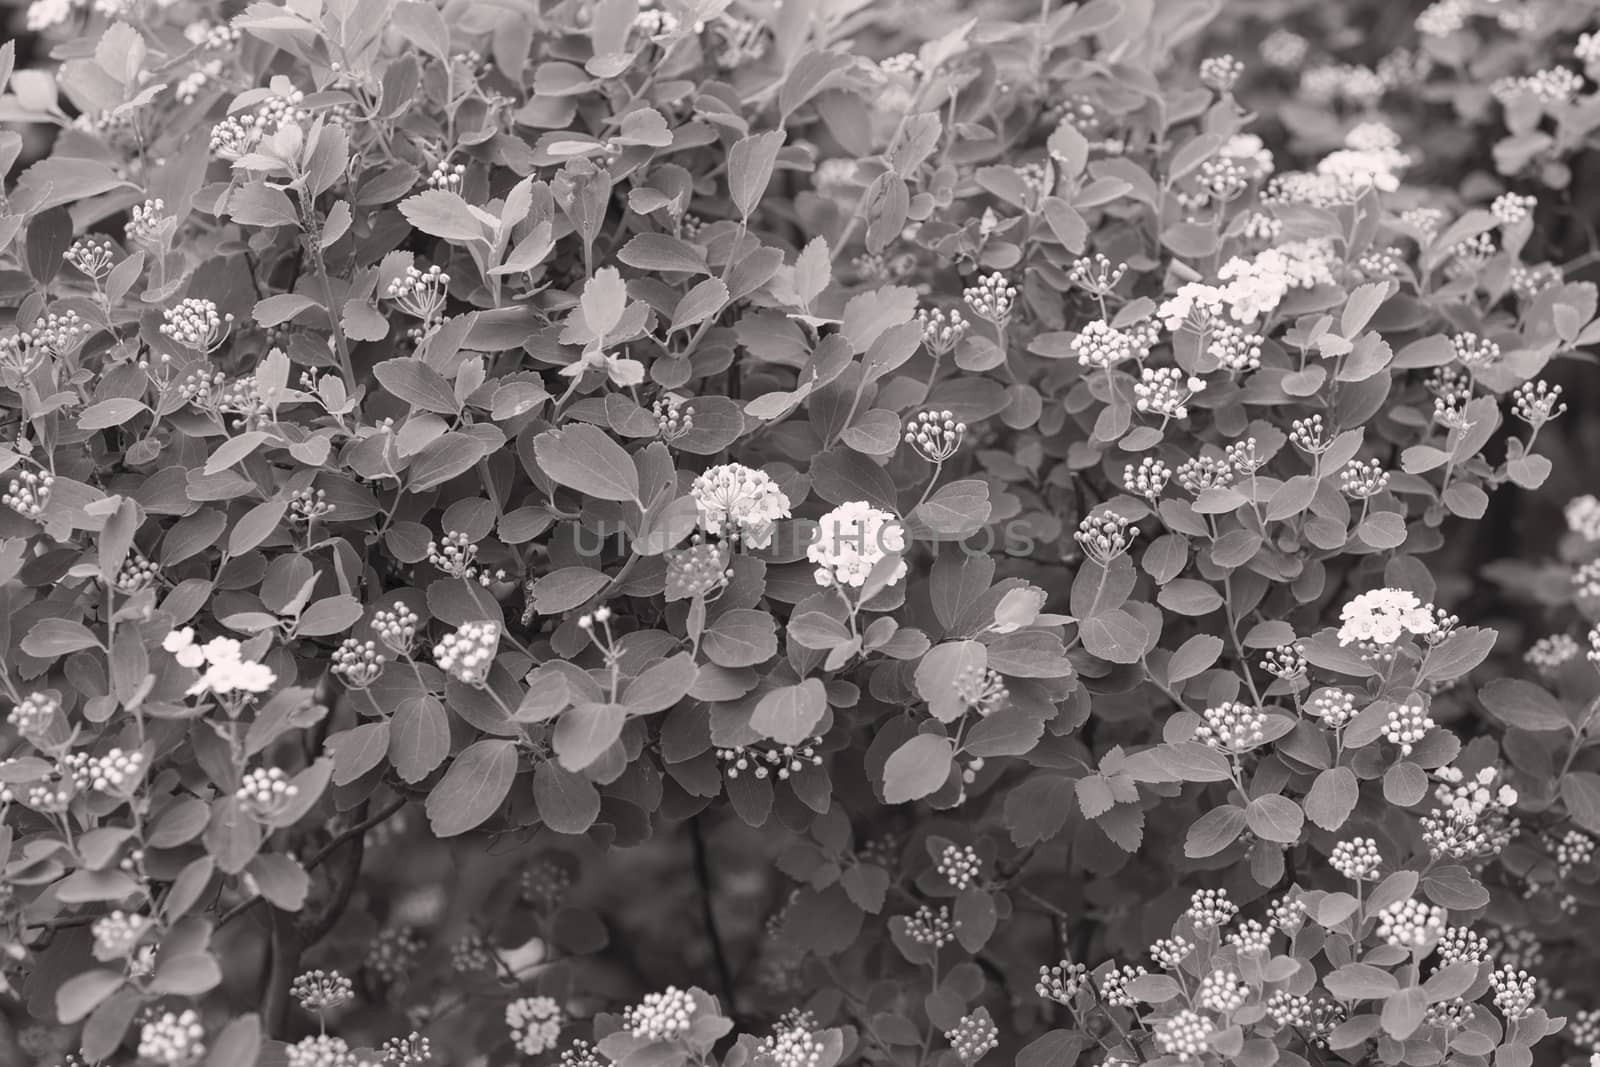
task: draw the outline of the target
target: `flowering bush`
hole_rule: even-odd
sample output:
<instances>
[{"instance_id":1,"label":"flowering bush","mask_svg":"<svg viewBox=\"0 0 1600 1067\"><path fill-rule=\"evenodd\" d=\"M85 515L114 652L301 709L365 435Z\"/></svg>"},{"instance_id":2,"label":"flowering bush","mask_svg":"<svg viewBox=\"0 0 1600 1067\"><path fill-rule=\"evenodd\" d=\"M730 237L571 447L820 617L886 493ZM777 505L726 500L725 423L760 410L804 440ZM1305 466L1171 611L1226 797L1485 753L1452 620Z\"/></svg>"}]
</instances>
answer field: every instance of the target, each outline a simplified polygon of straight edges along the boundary
<instances>
[{"instance_id":1,"label":"flowering bush","mask_svg":"<svg viewBox=\"0 0 1600 1067\"><path fill-rule=\"evenodd\" d=\"M1574 248L1599 114L1600 9L1567 0L1441 0L1387 36L1397 5L997 2L260 0L226 12L203 0L33 0L23 21L53 43L31 68L2 45L0 332L0 691L0 1062L230 1067L605 1066L907 1064L1532 1064L1600 1056L1592 955L1600 946L1600 500L1562 385L1600 334L1587 248ZM1565 520L1566 533L1494 550L1509 500Z\"/></svg>"}]
</instances>

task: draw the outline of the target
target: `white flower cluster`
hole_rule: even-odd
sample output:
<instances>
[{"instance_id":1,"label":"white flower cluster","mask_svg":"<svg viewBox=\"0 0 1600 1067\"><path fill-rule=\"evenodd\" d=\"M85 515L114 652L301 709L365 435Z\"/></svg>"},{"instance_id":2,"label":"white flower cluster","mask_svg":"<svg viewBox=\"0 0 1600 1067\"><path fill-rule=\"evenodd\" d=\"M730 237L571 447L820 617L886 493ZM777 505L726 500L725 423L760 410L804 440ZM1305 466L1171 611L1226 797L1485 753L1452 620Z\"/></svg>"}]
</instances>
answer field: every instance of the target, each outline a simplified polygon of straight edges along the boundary
<instances>
[{"instance_id":1,"label":"white flower cluster","mask_svg":"<svg viewBox=\"0 0 1600 1067\"><path fill-rule=\"evenodd\" d=\"M270 820L279 816L298 795L298 789L280 767L254 768L244 775L234 797L257 819Z\"/></svg>"},{"instance_id":2,"label":"white flower cluster","mask_svg":"<svg viewBox=\"0 0 1600 1067\"><path fill-rule=\"evenodd\" d=\"M1444 965L1462 962L1480 964L1492 957L1492 951L1488 940L1465 926L1451 926L1444 931L1435 946L1435 950Z\"/></svg>"},{"instance_id":3,"label":"white flower cluster","mask_svg":"<svg viewBox=\"0 0 1600 1067\"><path fill-rule=\"evenodd\" d=\"M1241 922L1236 930L1228 935L1227 942L1234 947L1242 956L1262 956L1270 951L1272 932L1271 928L1254 919L1249 919Z\"/></svg>"},{"instance_id":4,"label":"white flower cluster","mask_svg":"<svg viewBox=\"0 0 1600 1067\"><path fill-rule=\"evenodd\" d=\"M1341 626L1337 634L1341 645L1357 642L1378 645L1392 645L1407 633L1424 637L1438 628L1433 611L1408 590L1386 587L1360 594L1345 604L1341 611Z\"/></svg>"},{"instance_id":5,"label":"white flower cluster","mask_svg":"<svg viewBox=\"0 0 1600 1067\"><path fill-rule=\"evenodd\" d=\"M380 609L374 613L371 626L385 646L402 655L408 652L415 640L419 618L415 611L401 601L391 609Z\"/></svg>"},{"instance_id":6,"label":"white flower cluster","mask_svg":"<svg viewBox=\"0 0 1600 1067\"><path fill-rule=\"evenodd\" d=\"M1383 736L1391 743L1397 745L1403 755L1409 756L1417 743L1436 725L1426 706L1419 704L1402 704L1391 707L1387 713Z\"/></svg>"},{"instance_id":7,"label":"white flower cluster","mask_svg":"<svg viewBox=\"0 0 1600 1067\"><path fill-rule=\"evenodd\" d=\"M1382 860L1376 841L1371 838L1356 837L1351 839L1338 842L1334 847L1330 856L1330 862L1334 869L1345 877L1357 882L1375 880L1379 877Z\"/></svg>"},{"instance_id":8,"label":"white flower cluster","mask_svg":"<svg viewBox=\"0 0 1600 1067\"><path fill-rule=\"evenodd\" d=\"M93 952L97 960L105 962L130 956L148 931L154 926L153 920L146 916L115 910L95 921L92 927L94 941Z\"/></svg>"},{"instance_id":9,"label":"white flower cluster","mask_svg":"<svg viewBox=\"0 0 1600 1067\"><path fill-rule=\"evenodd\" d=\"M160 333L186 348L205 353L214 352L225 340L234 318L231 313L225 314L220 313L215 302L207 299L187 298L174 307L163 310L163 322L159 328Z\"/></svg>"},{"instance_id":10,"label":"white flower cluster","mask_svg":"<svg viewBox=\"0 0 1600 1067\"><path fill-rule=\"evenodd\" d=\"M944 879L956 890L965 890L980 876L982 864L977 852L971 845L961 846L950 844L943 849L940 857L936 864L936 868Z\"/></svg>"},{"instance_id":11,"label":"white flower cluster","mask_svg":"<svg viewBox=\"0 0 1600 1067\"><path fill-rule=\"evenodd\" d=\"M1569 104L1583 90L1584 77L1571 69L1560 67L1541 69L1527 76L1509 76L1498 79L1490 86L1490 93L1503 105L1508 106L1520 100L1530 100L1547 106Z\"/></svg>"},{"instance_id":12,"label":"white flower cluster","mask_svg":"<svg viewBox=\"0 0 1600 1067\"><path fill-rule=\"evenodd\" d=\"M462 682L471 685L483 684L492 666L500 639L500 624L491 620L465 622L457 630L443 638L433 649L434 660L441 670Z\"/></svg>"},{"instance_id":13,"label":"white flower cluster","mask_svg":"<svg viewBox=\"0 0 1600 1067\"><path fill-rule=\"evenodd\" d=\"M1307 714L1319 720L1328 728L1337 730L1343 728L1355 714L1355 697L1347 691L1337 688L1329 687L1316 690L1307 705Z\"/></svg>"},{"instance_id":14,"label":"white flower cluster","mask_svg":"<svg viewBox=\"0 0 1600 1067\"><path fill-rule=\"evenodd\" d=\"M1008 320L1014 308L1018 291L1001 272L993 272L980 278L975 284L964 289L963 297L974 315L991 323L1002 324Z\"/></svg>"},{"instance_id":15,"label":"white flower cluster","mask_svg":"<svg viewBox=\"0 0 1600 1067\"><path fill-rule=\"evenodd\" d=\"M352 980L338 971L325 971L320 968L300 973L293 981L290 988L291 994L304 1010L318 1013L334 1009L350 1002L354 997L354 986Z\"/></svg>"},{"instance_id":16,"label":"white flower cluster","mask_svg":"<svg viewBox=\"0 0 1600 1067\"><path fill-rule=\"evenodd\" d=\"M639 1004L629 1007L624 1013L624 1024L635 1037L652 1041L674 1040L690 1030L697 1005L689 993L669 985L664 991L647 994Z\"/></svg>"},{"instance_id":17,"label":"white flower cluster","mask_svg":"<svg viewBox=\"0 0 1600 1067\"><path fill-rule=\"evenodd\" d=\"M216 637L202 646L195 644L193 627L185 627L169 632L163 640L162 649L175 656L179 665L193 669L205 668L199 679L188 689L187 695L193 696L214 693L220 695L266 693L276 681L276 674L264 664L242 659L242 647L239 641L230 638Z\"/></svg>"},{"instance_id":18,"label":"white flower cluster","mask_svg":"<svg viewBox=\"0 0 1600 1067\"><path fill-rule=\"evenodd\" d=\"M430 1039L414 1031L403 1037L394 1037L385 1041L379 1050L386 1067L422 1067L432 1060L432 1051Z\"/></svg>"},{"instance_id":19,"label":"white flower cluster","mask_svg":"<svg viewBox=\"0 0 1600 1067\"><path fill-rule=\"evenodd\" d=\"M1131 1007L1137 1002L1127 990L1127 985L1135 979L1146 976L1149 972L1142 966L1134 966L1124 965L1107 972L1100 980L1100 997L1108 1005L1116 1007Z\"/></svg>"},{"instance_id":20,"label":"white flower cluster","mask_svg":"<svg viewBox=\"0 0 1600 1067\"><path fill-rule=\"evenodd\" d=\"M817 539L807 547L807 559L816 565L815 578L818 585L862 588L875 565L892 554L902 552L906 549L905 529L896 517L863 501L857 501L838 506L818 519ZM908 571L903 559L890 578L890 584L899 581Z\"/></svg>"},{"instance_id":21,"label":"white flower cluster","mask_svg":"<svg viewBox=\"0 0 1600 1067\"><path fill-rule=\"evenodd\" d=\"M934 356L941 356L953 350L968 332L970 325L958 309L932 309L919 309L917 319L923 330L923 343Z\"/></svg>"},{"instance_id":22,"label":"white flower cluster","mask_svg":"<svg viewBox=\"0 0 1600 1067\"><path fill-rule=\"evenodd\" d=\"M755 1062L760 1067L818 1067L826 1050L824 1043L814 1032L815 1020L808 1012L792 1012L786 1014L771 1033L758 1044Z\"/></svg>"},{"instance_id":23,"label":"white flower cluster","mask_svg":"<svg viewBox=\"0 0 1600 1067\"><path fill-rule=\"evenodd\" d=\"M930 463L941 464L947 461L959 450L967 428L965 423L956 420L953 412L946 410L928 410L920 412L905 424L904 440L920 456Z\"/></svg>"},{"instance_id":24,"label":"white flower cluster","mask_svg":"<svg viewBox=\"0 0 1600 1067\"><path fill-rule=\"evenodd\" d=\"M1197 1002L1205 1009L1223 1014L1231 1013L1242 1007L1249 998L1249 989L1235 972L1216 968L1202 979L1196 997Z\"/></svg>"},{"instance_id":25,"label":"white flower cluster","mask_svg":"<svg viewBox=\"0 0 1600 1067\"><path fill-rule=\"evenodd\" d=\"M166 1067L184 1067L197 1061L205 1053L204 1029L195 1010L186 1010L180 1013L166 1012L143 1023L138 1044L138 1054L141 1058Z\"/></svg>"},{"instance_id":26,"label":"white flower cluster","mask_svg":"<svg viewBox=\"0 0 1600 1067\"><path fill-rule=\"evenodd\" d=\"M435 264L422 271L409 264L404 273L391 281L386 290L387 298L396 302L402 310L427 324L432 322L439 314L447 300L451 277Z\"/></svg>"},{"instance_id":27,"label":"white flower cluster","mask_svg":"<svg viewBox=\"0 0 1600 1067\"><path fill-rule=\"evenodd\" d=\"M1157 1043L1162 1051L1183 1063L1204 1057L1210 1048L1209 1041L1215 1030L1214 1024L1206 1017L1191 1009L1185 1008L1158 1024L1155 1035Z\"/></svg>"},{"instance_id":28,"label":"white flower cluster","mask_svg":"<svg viewBox=\"0 0 1600 1067\"><path fill-rule=\"evenodd\" d=\"M1109 510L1102 510L1081 520L1074 534L1075 539L1086 556L1106 567L1114 560L1129 551L1140 531L1125 517Z\"/></svg>"},{"instance_id":29,"label":"white flower cluster","mask_svg":"<svg viewBox=\"0 0 1600 1067\"><path fill-rule=\"evenodd\" d=\"M1064 960L1055 965L1040 965L1039 978L1034 990L1040 998L1053 1001L1064 1006L1071 1006L1080 991L1087 987L1089 980L1087 965Z\"/></svg>"},{"instance_id":30,"label":"white flower cluster","mask_svg":"<svg viewBox=\"0 0 1600 1067\"><path fill-rule=\"evenodd\" d=\"M1415 949L1425 948L1444 931L1446 914L1443 908L1412 898L1408 898L1386 906L1378 912L1376 934L1391 946Z\"/></svg>"},{"instance_id":31,"label":"white flower cluster","mask_svg":"<svg viewBox=\"0 0 1600 1067\"><path fill-rule=\"evenodd\" d=\"M749 547L759 549L770 546L776 522L790 516L790 499L766 472L735 463L728 463L711 468L694 479L691 491L698 510L700 527L707 533L730 539L740 539Z\"/></svg>"},{"instance_id":32,"label":"white flower cluster","mask_svg":"<svg viewBox=\"0 0 1600 1067\"><path fill-rule=\"evenodd\" d=\"M386 657L378 651L377 645L373 640L362 641L356 638L346 638L334 653L330 669L336 675L342 677L347 685L355 689L366 688L375 682L382 673Z\"/></svg>"},{"instance_id":33,"label":"white flower cluster","mask_svg":"<svg viewBox=\"0 0 1600 1067\"><path fill-rule=\"evenodd\" d=\"M1502 772L1494 766L1484 767L1470 777L1455 766L1445 766L1434 773L1439 782L1434 795L1440 806L1421 818L1420 825L1424 841L1434 858L1473 859L1496 854L1509 844L1521 825L1510 811L1519 799L1517 790L1503 781Z\"/></svg>"},{"instance_id":34,"label":"white flower cluster","mask_svg":"<svg viewBox=\"0 0 1600 1067\"><path fill-rule=\"evenodd\" d=\"M1547 673L1554 672L1575 659L1582 650L1571 633L1550 633L1535 641L1522 656L1523 661L1535 669Z\"/></svg>"},{"instance_id":35,"label":"white flower cluster","mask_svg":"<svg viewBox=\"0 0 1600 1067\"><path fill-rule=\"evenodd\" d=\"M1266 716L1260 709L1235 701L1226 701L1204 709L1201 723L1197 726L1194 739L1214 749L1233 754L1245 753L1263 742Z\"/></svg>"},{"instance_id":36,"label":"white flower cluster","mask_svg":"<svg viewBox=\"0 0 1600 1067\"><path fill-rule=\"evenodd\" d=\"M1186 914L1197 927L1219 927L1227 924L1237 915L1239 908L1230 900L1226 889L1201 889L1192 894L1191 903Z\"/></svg>"},{"instance_id":37,"label":"white flower cluster","mask_svg":"<svg viewBox=\"0 0 1600 1067\"><path fill-rule=\"evenodd\" d=\"M304 1038L294 1044L288 1046L284 1049L288 1067L377 1067L369 1062L361 1059L349 1046L345 1039L324 1034Z\"/></svg>"},{"instance_id":38,"label":"white flower cluster","mask_svg":"<svg viewBox=\"0 0 1600 1067\"><path fill-rule=\"evenodd\" d=\"M1212 325L1206 351L1219 369L1235 374L1260 368L1263 343L1263 337L1239 326L1224 321Z\"/></svg>"},{"instance_id":39,"label":"white flower cluster","mask_svg":"<svg viewBox=\"0 0 1600 1067\"><path fill-rule=\"evenodd\" d=\"M1538 980L1527 971L1508 963L1491 972L1489 979L1490 986L1494 991L1494 1004L1508 1020L1517 1020L1531 1013L1539 998Z\"/></svg>"},{"instance_id":40,"label":"white flower cluster","mask_svg":"<svg viewBox=\"0 0 1600 1067\"><path fill-rule=\"evenodd\" d=\"M737 779L742 773L753 772L755 779L764 780L773 774L782 782L810 767L820 767L824 761L818 750L822 738L814 737L799 744L785 744L721 747L714 750L718 761L725 765L724 772L729 779Z\"/></svg>"},{"instance_id":41,"label":"white flower cluster","mask_svg":"<svg viewBox=\"0 0 1600 1067\"><path fill-rule=\"evenodd\" d=\"M37 743L43 739L53 726L60 711L60 701L48 693L34 692L22 699L7 716L7 724L16 728L22 736Z\"/></svg>"},{"instance_id":42,"label":"white flower cluster","mask_svg":"<svg viewBox=\"0 0 1600 1067\"><path fill-rule=\"evenodd\" d=\"M557 1002L549 996L521 997L509 1003L505 1011L505 1019L514 1046L525 1055L535 1056L555 1047L559 1042L564 1016Z\"/></svg>"},{"instance_id":43,"label":"white flower cluster","mask_svg":"<svg viewBox=\"0 0 1600 1067\"><path fill-rule=\"evenodd\" d=\"M137 783L147 766L144 754L139 751L125 751L114 746L102 756L91 756L83 752L70 753L62 759L63 770L69 774L76 789L81 791L124 792Z\"/></svg>"},{"instance_id":44,"label":"white flower cluster","mask_svg":"<svg viewBox=\"0 0 1600 1067\"><path fill-rule=\"evenodd\" d=\"M1600 499L1591 493L1571 498L1564 507L1564 515L1569 530L1586 542L1600 542Z\"/></svg>"},{"instance_id":45,"label":"white flower cluster","mask_svg":"<svg viewBox=\"0 0 1600 1067\"><path fill-rule=\"evenodd\" d=\"M1193 942L1178 933L1170 937L1157 939L1149 948L1150 955L1162 968L1173 971L1178 970L1182 963L1194 952L1195 946Z\"/></svg>"},{"instance_id":46,"label":"white flower cluster","mask_svg":"<svg viewBox=\"0 0 1600 1067\"><path fill-rule=\"evenodd\" d=\"M1147 456L1142 458L1137 467L1131 464L1125 466L1123 476L1124 487L1127 492L1144 498L1152 504L1161 496L1173 473L1164 461Z\"/></svg>"},{"instance_id":47,"label":"white flower cluster","mask_svg":"<svg viewBox=\"0 0 1600 1067\"><path fill-rule=\"evenodd\" d=\"M1145 350L1133 333L1118 329L1103 320L1093 320L1086 324L1072 340L1070 346L1082 367L1092 369L1107 369L1127 360L1141 357Z\"/></svg>"},{"instance_id":48,"label":"white flower cluster","mask_svg":"<svg viewBox=\"0 0 1600 1067\"><path fill-rule=\"evenodd\" d=\"M921 905L913 915L906 918L906 932L911 941L938 949L950 943L955 938L955 925L948 905L942 905L936 910L928 905Z\"/></svg>"},{"instance_id":49,"label":"white flower cluster","mask_svg":"<svg viewBox=\"0 0 1600 1067\"><path fill-rule=\"evenodd\" d=\"M1371 190L1394 192L1399 188L1401 172L1412 163L1410 157L1399 149L1400 139L1392 129L1381 123L1365 122L1357 125L1347 133L1343 147L1324 157L1312 172L1294 172L1277 175L1270 184L1264 199L1330 208L1354 202Z\"/></svg>"},{"instance_id":50,"label":"white flower cluster","mask_svg":"<svg viewBox=\"0 0 1600 1067\"><path fill-rule=\"evenodd\" d=\"M48 471L21 470L17 477L10 480L5 493L0 496L0 503L25 518L38 520L44 513L53 494L54 475Z\"/></svg>"},{"instance_id":51,"label":"white flower cluster","mask_svg":"<svg viewBox=\"0 0 1600 1067\"><path fill-rule=\"evenodd\" d=\"M974 1012L963 1017L954 1028L945 1032L945 1036L962 1064L973 1064L998 1046L998 1028L985 1012Z\"/></svg>"},{"instance_id":52,"label":"white flower cluster","mask_svg":"<svg viewBox=\"0 0 1600 1067\"><path fill-rule=\"evenodd\" d=\"M1179 420L1188 419L1188 404L1195 395L1206 388L1205 380L1196 376L1188 375L1177 366L1142 367L1140 380L1134 384L1136 407L1139 411Z\"/></svg>"}]
</instances>

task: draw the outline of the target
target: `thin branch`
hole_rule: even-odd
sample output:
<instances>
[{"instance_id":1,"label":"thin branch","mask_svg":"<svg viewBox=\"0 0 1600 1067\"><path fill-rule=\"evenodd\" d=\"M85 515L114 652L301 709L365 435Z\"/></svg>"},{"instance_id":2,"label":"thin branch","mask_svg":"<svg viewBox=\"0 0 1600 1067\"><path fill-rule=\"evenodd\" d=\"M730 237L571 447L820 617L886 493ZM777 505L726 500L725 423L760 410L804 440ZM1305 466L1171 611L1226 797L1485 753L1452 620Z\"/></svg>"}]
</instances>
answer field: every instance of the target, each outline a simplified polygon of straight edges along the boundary
<instances>
[{"instance_id":1,"label":"thin branch","mask_svg":"<svg viewBox=\"0 0 1600 1067\"><path fill-rule=\"evenodd\" d=\"M711 943L719 984L730 1015L737 1016L736 987L726 951L719 932L713 906L713 886L708 854L700 814L689 819L689 831L693 848L694 871L699 887L703 923Z\"/></svg>"}]
</instances>

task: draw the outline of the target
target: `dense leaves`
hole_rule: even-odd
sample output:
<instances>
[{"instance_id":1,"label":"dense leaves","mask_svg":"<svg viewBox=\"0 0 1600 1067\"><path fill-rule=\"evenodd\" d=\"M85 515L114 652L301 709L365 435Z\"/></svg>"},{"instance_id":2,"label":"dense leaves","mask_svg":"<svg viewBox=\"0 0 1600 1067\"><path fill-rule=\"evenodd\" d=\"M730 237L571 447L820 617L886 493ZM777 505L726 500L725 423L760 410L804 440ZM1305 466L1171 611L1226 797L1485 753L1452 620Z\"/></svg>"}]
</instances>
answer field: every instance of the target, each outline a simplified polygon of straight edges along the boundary
<instances>
[{"instance_id":1,"label":"dense leaves","mask_svg":"<svg viewBox=\"0 0 1600 1067\"><path fill-rule=\"evenodd\" d=\"M1594 1052L1600 804L1600 509L1582 435L1562 393L1600 336L1587 219L1600 56L1589 5L1447 0L1416 14L1367 4L742 2L340 0L233 7L36 0L22 17L55 44L32 64L0 46L0 306L0 649L0 1061L221 1067L545 1063L634 1067L1143 1063L1522 1065ZM1557 534L1482 553L1511 508L1537 508Z\"/></svg>"}]
</instances>

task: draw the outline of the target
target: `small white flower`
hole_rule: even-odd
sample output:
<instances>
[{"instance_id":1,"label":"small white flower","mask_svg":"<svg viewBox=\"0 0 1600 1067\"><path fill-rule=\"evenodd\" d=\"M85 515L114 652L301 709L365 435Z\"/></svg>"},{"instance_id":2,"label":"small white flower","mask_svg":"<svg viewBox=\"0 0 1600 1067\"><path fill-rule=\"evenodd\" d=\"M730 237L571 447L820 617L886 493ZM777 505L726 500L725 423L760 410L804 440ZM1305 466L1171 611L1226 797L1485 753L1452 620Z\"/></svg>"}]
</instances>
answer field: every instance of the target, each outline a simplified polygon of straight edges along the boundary
<instances>
[{"instance_id":1,"label":"small white flower","mask_svg":"<svg viewBox=\"0 0 1600 1067\"><path fill-rule=\"evenodd\" d=\"M815 577L817 584L824 586L836 585L862 588L875 565L891 554L903 552L906 547L904 527L896 517L863 501L839 505L818 520L817 539L807 548L807 558L817 566ZM901 560L889 583L898 582L907 572L907 565Z\"/></svg>"},{"instance_id":2,"label":"small white flower","mask_svg":"<svg viewBox=\"0 0 1600 1067\"><path fill-rule=\"evenodd\" d=\"M194 631L192 627L185 627L181 629L170 631L164 638L162 644L163 649L174 656L181 666L197 670L205 661L204 650L194 643Z\"/></svg>"},{"instance_id":3,"label":"small white flower","mask_svg":"<svg viewBox=\"0 0 1600 1067\"><path fill-rule=\"evenodd\" d=\"M727 538L739 538L749 547L759 549L770 546L776 522L790 516L790 500L768 473L736 463L728 463L711 468L694 479L691 492L699 512L701 529L708 533Z\"/></svg>"},{"instance_id":4,"label":"small white flower","mask_svg":"<svg viewBox=\"0 0 1600 1067\"><path fill-rule=\"evenodd\" d=\"M1341 614L1342 623L1338 636L1341 646L1360 641L1384 646L1395 643L1407 632L1421 637L1436 631L1437 623L1431 610L1409 591L1395 588L1381 588L1359 595L1344 605Z\"/></svg>"},{"instance_id":5,"label":"small white flower","mask_svg":"<svg viewBox=\"0 0 1600 1067\"><path fill-rule=\"evenodd\" d=\"M536 1056L556 1046L559 1042L564 1015L556 1001L548 996L521 997L508 1004L505 1011L505 1020L514 1045L526 1056Z\"/></svg>"}]
</instances>

